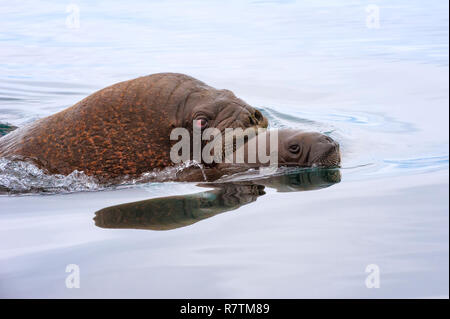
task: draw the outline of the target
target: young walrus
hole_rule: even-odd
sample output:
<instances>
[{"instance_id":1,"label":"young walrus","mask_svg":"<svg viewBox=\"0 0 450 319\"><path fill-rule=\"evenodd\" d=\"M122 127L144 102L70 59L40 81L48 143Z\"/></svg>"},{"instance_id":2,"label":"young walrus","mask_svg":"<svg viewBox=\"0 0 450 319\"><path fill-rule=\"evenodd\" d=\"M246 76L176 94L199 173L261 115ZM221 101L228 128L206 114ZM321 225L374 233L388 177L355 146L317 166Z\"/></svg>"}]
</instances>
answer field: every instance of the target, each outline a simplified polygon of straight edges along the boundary
<instances>
[{"instance_id":1,"label":"young walrus","mask_svg":"<svg viewBox=\"0 0 450 319\"><path fill-rule=\"evenodd\" d=\"M201 169L194 167L180 171L177 176L176 180L189 181L214 181L225 175L231 175L251 169L257 169L270 166L273 168L285 166L306 167L323 167L330 168L339 166L341 160L339 144L331 138L326 135L320 133L291 129L280 129L276 130L267 130L248 140L230 155L228 164L225 159L221 162L212 167ZM271 159L265 158L267 160L263 162L264 157L260 156L262 154L269 156L270 153L274 154Z\"/></svg>"}]
</instances>

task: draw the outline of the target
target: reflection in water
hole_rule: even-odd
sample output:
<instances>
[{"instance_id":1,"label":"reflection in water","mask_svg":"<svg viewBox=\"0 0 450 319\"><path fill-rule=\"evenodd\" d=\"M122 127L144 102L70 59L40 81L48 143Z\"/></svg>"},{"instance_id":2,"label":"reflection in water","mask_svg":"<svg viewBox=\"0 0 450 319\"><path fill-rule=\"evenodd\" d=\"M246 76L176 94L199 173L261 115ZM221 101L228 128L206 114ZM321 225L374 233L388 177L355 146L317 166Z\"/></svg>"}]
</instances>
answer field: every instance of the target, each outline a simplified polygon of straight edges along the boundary
<instances>
[{"instance_id":1,"label":"reflection in water","mask_svg":"<svg viewBox=\"0 0 450 319\"><path fill-rule=\"evenodd\" d=\"M186 195L157 198L109 207L97 211L94 218L96 226L106 228L163 230L169 230L190 225L202 220L227 211L231 211L255 201L260 196L265 194L264 190L266 186L275 189L280 192L288 192L314 190L330 186L341 181L341 177L339 169L313 169L291 174L267 177L257 180L220 183L205 183L198 186L215 189L199 193Z\"/></svg>"}]
</instances>

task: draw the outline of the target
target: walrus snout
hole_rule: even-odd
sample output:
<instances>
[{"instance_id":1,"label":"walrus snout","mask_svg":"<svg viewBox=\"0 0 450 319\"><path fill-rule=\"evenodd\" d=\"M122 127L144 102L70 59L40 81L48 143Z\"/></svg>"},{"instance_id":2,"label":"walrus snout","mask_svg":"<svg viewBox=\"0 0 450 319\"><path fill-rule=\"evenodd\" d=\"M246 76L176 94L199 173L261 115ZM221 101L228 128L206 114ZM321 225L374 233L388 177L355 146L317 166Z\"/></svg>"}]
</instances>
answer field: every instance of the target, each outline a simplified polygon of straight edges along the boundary
<instances>
[{"instance_id":1,"label":"walrus snout","mask_svg":"<svg viewBox=\"0 0 450 319\"><path fill-rule=\"evenodd\" d=\"M268 126L268 122L267 118L263 116L261 112L255 109L253 109L250 116L249 115L250 123L256 126L265 128Z\"/></svg>"},{"instance_id":2,"label":"walrus snout","mask_svg":"<svg viewBox=\"0 0 450 319\"><path fill-rule=\"evenodd\" d=\"M310 166L324 166L328 167L335 166L339 166L340 162L340 148L339 143L335 141L330 137L323 134L317 133L313 133L314 135L312 138L311 146L311 150L309 154L308 161Z\"/></svg>"},{"instance_id":3,"label":"walrus snout","mask_svg":"<svg viewBox=\"0 0 450 319\"><path fill-rule=\"evenodd\" d=\"M263 116L263 114L259 111L253 108L246 108L240 112L238 116L231 125L233 127L237 125L240 125L246 128L267 128L268 126L268 122L267 118Z\"/></svg>"}]
</instances>

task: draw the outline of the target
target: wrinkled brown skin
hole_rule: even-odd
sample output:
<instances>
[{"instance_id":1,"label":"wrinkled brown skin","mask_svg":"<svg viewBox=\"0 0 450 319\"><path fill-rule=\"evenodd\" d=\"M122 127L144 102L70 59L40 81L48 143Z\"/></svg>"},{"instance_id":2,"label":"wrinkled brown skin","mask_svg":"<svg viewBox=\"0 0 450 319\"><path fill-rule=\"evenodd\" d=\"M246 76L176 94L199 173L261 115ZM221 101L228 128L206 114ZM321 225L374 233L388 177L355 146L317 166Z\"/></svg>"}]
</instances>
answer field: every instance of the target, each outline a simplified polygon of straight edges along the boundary
<instances>
[{"instance_id":1,"label":"wrinkled brown skin","mask_svg":"<svg viewBox=\"0 0 450 319\"><path fill-rule=\"evenodd\" d=\"M172 73L160 73L118 83L96 92L69 108L51 116L39 120L25 127L13 131L0 139L0 157L25 159L33 161L38 167L46 169L50 173L69 174L75 170L81 171L106 181L126 175L136 177L155 168L162 168L173 165L169 155L171 146L178 141L170 141L170 131L176 127L184 127L192 130L192 122L200 113L210 119L209 126L219 129L241 127L267 127L267 120L255 109L236 97L229 90L217 90L187 75Z\"/></svg>"}]
</instances>

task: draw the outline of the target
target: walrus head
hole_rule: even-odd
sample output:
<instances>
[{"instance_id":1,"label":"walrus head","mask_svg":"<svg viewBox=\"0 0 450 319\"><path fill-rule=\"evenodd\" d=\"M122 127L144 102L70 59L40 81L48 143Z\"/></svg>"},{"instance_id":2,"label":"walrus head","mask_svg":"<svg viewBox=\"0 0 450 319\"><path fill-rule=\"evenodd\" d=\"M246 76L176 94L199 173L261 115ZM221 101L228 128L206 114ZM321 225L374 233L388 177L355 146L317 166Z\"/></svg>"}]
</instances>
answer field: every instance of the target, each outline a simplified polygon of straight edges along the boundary
<instances>
[{"instance_id":1,"label":"walrus head","mask_svg":"<svg viewBox=\"0 0 450 319\"><path fill-rule=\"evenodd\" d=\"M340 163L340 151L339 144L327 135L315 132L308 132L284 129L286 130L278 130L278 152L279 164L285 166L325 167L337 167Z\"/></svg>"},{"instance_id":2,"label":"walrus head","mask_svg":"<svg viewBox=\"0 0 450 319\"><path fill-rule=\"evenodd\" d=\"M190 128L194 125L203 130L209 128L215 128L222 132L227 128L263 128L267 127L268 123L267 119L262 114L262 113L235 96L230 90L218 90L207 87L206 89L198 88L187 97L185 102L182 116L183 126Z\"/></svg>"},{"instance_id":3,"label":"walrus head","mask_svg":"<svg viewBox=\"0 0 450 319\"><path fill-rule=\"evenodd\" d=\"M274 164L273 159L269 163L267 156L272 153L277 152L277 162L278 166L315 167L338 167L340 163L340 151L338 143L326 135L315 132L309 132L291 129L267 130L257 136L251 138L240 148L233 153L233 163L220 165L224 168L233 168L237 166L246 167L259 167ZM260 158L262 152L266 157L265 162ZM261 153L260 147L265 148ZM277 144L272 144L277 140ZM259 144L265 141L263 145ZM238 154L240 150L242 155Z\"/></svg>"},{"instance_id":4,"label":"walrus head","mask_svg":"<svg viewBox=\"0 0 450 319\"><path fill-rule=\"evenodd\" d=\"M161 90L167 94L170 92L168 105L177 105L176 109L169 117L171 129L184 128L190 132L191 136L191 142L194 143L193 134L195 129L201 133L208 129L216 129L214 135L219 134L223 136L219 139L202 140L201 145L202 148L211 141L222 143L225 140L225 130L238 128L244 130L253 128L256 133L259 129L268 127L268 121L261 112L235 96L231 91L224 89L219 90L209 86L202 82L189 76L178 74L165 74L163 79L158 82L158 87L168 87L172 86L170 90ZM222 150L225 154L225 143L223 143Z\"/></svg>"}]
</instances>

